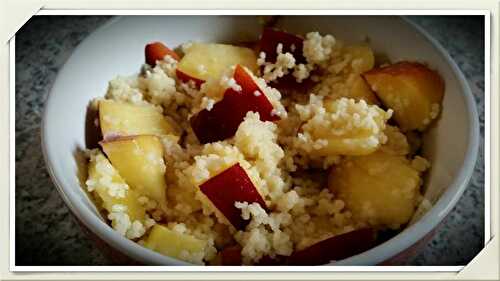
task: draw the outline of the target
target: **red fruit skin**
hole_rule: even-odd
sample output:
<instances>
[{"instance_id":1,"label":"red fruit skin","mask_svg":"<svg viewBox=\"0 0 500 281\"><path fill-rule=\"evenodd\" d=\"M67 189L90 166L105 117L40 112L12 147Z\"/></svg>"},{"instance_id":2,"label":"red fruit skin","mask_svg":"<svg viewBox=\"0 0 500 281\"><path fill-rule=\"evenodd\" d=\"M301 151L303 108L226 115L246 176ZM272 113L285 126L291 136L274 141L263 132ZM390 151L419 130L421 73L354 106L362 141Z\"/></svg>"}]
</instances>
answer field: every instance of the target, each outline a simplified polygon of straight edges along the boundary
<instances>
[{"instance_id":1,"label":"red fruit skin","mask_svg":"<svg viewBox=\"0 0 500 281\"><path fill-rule=\"evenodd\" d=\"M166 55L170 55L173 58L178 61L180 59L178 55L172 50L170 49L162 43L160 42L152 42L154 43L147 44L145 48L145 59L146 63L153 67L156 65L156 61L158 60L162 60Z\"/></svg>"},{"instance_id":2,"label":"red fruit skin","mask_svg":"<svg viewBox=\"0 0 500 281\"><path fill-rule=\"evenodd\" d=\"M273 258L270 258L272 257L266 255L261 258L257 264L257 265L262 266L273 266L286 265L285 262L287 257L285 256L277 255Z\"/></svg>"},{"instance_id":3,"label":"red fruit skin","mask_svg":"<svg viewBox=\"0 0 500 281\"><path fill-rule=\"evenodd\" d=\"M209 112L206 108L190 118L190 122L194 132L201 144L223 140L232 137L236 132L239 125L249 111L258 112L261 121L271 121L280 120L279 116L272 114L273 106L253 79L251 75L247 73L243 67L237 65L233 77L237 83L243 89L239 92L229 88L225 91L223 99L215 104ZM257 96L254 95L255 90L261 94Z\"/></svg>"},{"instance_id":4,"label":"red fruit skin","mask_svg":"<svg viewBox=\"0 0 500 281\"><path fill-rule=\"evenodd\" d=\"M260 41L260 51L266 53L266 61L268 62L275 63L277 58L276 46L280 43L283 45L283 53L289 52L293 55L297 63L295 64L306 63L306 59L303 55L303 38L293 34L271 28L264 28ZM271 82L271 87L287 90L292 90L300 92L304 92L311 87L312 84L310 79L306 79L299 83L294 76L290 73ZM295 49L292 51L291 45L295 45Z\"/></svg>"},{"instance_id":5,"label":"red fruit skin","mask_svg":"<svg viewBox=\"0 0 500 281\"><path fill-rule=\"evenodd\" d=\"M284 96L288 95L290 93L299 93L307 95L310 91L317 83L313 81L309 77L300 82L301 83L297 82L295 77L290 73L269 83L270 86L274 88L279 89L280 93Z\"/></svg>"},{"instance_id":6,"label":"red fruit skin","mask_svg":"<svg viewBox=\"0 0 500 281\"><path fill-rule=\"evenodd\" d=\"M242 250L241 246L237 245L235 246L227 247L225 248L220 252L221 262L222 265L240 265L242 264L242 260L241 251Z\"/></svg>"},{"instance_id":7,"label":"red fruit skin","mask_svg":"<svg viewBox=\"0 0 500 281\"><path fill-rule=\"evenodd\" d=\"M202 84L205 82L204 80L193 77L183 72L178 69L176 69L176 75L178 79L185 83L189 83L187 82L192 81L194 82L197 89L200 89Z\"/></svg>"},{"instance_id":8,"label":"red fruit skin","mask_svg":"<svg viewBox=\"0 0 500 281\"><path fill-rule=\"evenodd\" d=\"M242 90L241 92L248 101L249 111L258 112L260 117L260 120L265 121L275 121L280 120L280 117L272 114L273 107L271 103L265 95L263 91L257 84L253 79L253 78L244 68L237 64L233 77L237 84L241 86ZM254 95L257 90L261 94L258 96Z\"/></svg>"},{"instance_id":9,"label":"red fruit skin","mask_svg":"<svg viewBox=\"0 0 500 281\"><path fill-rule=\"evenodd\" d=\"M376 233L374 229L370 228L365 228L356 230L329 238L321 241L305 249L295 252L287 259L286 263L289 265L320 265L328 263L335 260L340 260L363 252L375 246L375 241Z\"/></svg>"},{"instance_id":10,"label":"red fruit skin","mask_svg":"<svg viewBox=\"0 0 500 281\"><path fill-rule=\"evenodd\" d=\"M235 202L246 202L249 204L256 202L263 208L266 209L266 205L265 202L255 187L243 168L237 162L236 164L227 169L200 185L200 189L209 199L215 206L228 220L236 229L243 230L249 222L241 217L241 210L234 206Z\"/></svg>"},{"instance_id":11,"label":"red fruit skin","mask_svg":"<svg viewBox=\"0 0 500 281\"><path fill-rule=\"evenodd\" d=\"M276 48L280 42L283 46L283 53L289 52L293 55L296 60L297 64L307 62L302 52L303 48L303 43L304 39L296 35L272 28L267 27L263 29L263 32L260 41L260 51L266 53L266 61L273 63L276 62L277 55ZM295 49L292 51L291 45L295 45Z\"/></svg>"}]
</instances>

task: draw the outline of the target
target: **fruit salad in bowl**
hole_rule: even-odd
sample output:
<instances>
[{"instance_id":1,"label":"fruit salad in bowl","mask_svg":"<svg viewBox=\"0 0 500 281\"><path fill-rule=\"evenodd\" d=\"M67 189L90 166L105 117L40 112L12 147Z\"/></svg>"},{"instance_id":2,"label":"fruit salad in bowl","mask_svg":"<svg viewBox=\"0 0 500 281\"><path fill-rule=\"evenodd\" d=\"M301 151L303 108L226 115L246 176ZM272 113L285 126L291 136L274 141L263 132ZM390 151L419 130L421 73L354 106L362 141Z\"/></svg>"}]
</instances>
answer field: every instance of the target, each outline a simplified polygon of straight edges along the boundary
<instances>
[{"instance_id":1,"label":"fruit salad in bowl","mask_svg":"<svg viewBox=\"0 0 500 281\"><path fill-rule=\"evenodd\" d=\"M90 131L95 138L86 151L88 172L85 182L85 188L111 227L122 236L152 251L193 264L224 265L316 265L346 258L370 249L406 227L417 211L427 210L431 205L422 195L423 178L433 164L422 155L423 133L439 119L445 88L441 75L424 61L392 61L376 58L369 42L349 44L332 34L322 34L313 30L302 34L295 34L270 26L265 26L258 41L229 44L225 42L186 42L178 46L169 46L167 42L150 42L145 47L145 64L137 66L138 74L118 76L110 81L106 93L90 102L88 116L92 116Z\"/></svg>"}]
</instances>

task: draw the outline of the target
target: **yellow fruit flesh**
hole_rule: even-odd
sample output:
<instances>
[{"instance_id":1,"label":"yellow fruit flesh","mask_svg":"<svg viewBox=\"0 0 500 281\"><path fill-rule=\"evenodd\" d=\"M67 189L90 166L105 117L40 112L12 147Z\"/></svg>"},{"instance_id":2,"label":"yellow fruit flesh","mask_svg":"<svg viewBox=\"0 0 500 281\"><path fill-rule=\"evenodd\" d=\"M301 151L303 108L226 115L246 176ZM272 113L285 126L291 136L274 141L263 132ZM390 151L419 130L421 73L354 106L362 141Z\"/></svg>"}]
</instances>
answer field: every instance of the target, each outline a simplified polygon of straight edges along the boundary
<instances>
[{"instance_id":1,"label":"yellow fruit flesh","mask_svg":"<svg viewBox=\"0 0 500 281\"><path fill-rule=\"evenodd\" d=\"M246 67L254 73L257 71L258 67L256 62L257 58L253 51L248 48L232 46L233 45L198 43L193 43L193 44L185 55L178 64L178 70L192 77L206 81L210 79L219 79L230 67L238 64Z\"/></svg>"},{"instance_id":2,"label":"yellow fruit flesh","mask_svg":"<svg viewBox=\"0 0 500 281\"><path fill-rule=\"evenodd\" d=\"M409 161L402 156L392 155L378 151L372 154L364 156L352 157L333 169L329 181L329 187L335 194L345 202L347 207L356 219L367 222L373 226L386 227L396 229L409 221L414 212L419 189L419 173L411 167Z\"/></svg>"},{"instance_id":3,"label":"yellow fruit flesh","mask_svg":"<svg viewBox=\"0 0 500 281\"><path fill-rule=\"evenodd\" d=\"M364 45L353 45L349 46L345 46L344 51L345 55L351 56L351 63L350 68L353 72L358 73L362 73L372 69L374 67L375 59L372 49L368 46Z\"/></svg>"},{"instance_id":4,"label":"yellow fruit flesh","mask_svg":"<svg viewBox=\"0 0 500 281\"><path fill-rule=\"evenodd\" d=\"M369 104L377 104L379 103L375 95L371 90L369 86L360 75L355 75L348 81L348 85L350 86L349 98L353 98L359 101L360 99L364 100Z\"/></svg>"},{"instance_id":5,"label":"yellow fruit flesh","mask_svg":"<svg viewBox=\"0 0 500 281\"><path fill-rule=\"evenodd\" d=\"M381 151L388 154L395 155L405 156L410 153L410 146L407 137L403 134L401 132L398 127L387 125L383 133L387 136L387 142L379 148Z\"/></svg>"},{"instance_id":6,"label":"yellow fruit flesh","mask_svg":"<svg viewBox=\"0 0 500 281\"><path fill-rule=\"evenodd\" d=\"M95 183L95 191L103 203L102 205L107 212L112 212L113 205L123 205L127 207L126 213L127 213L131 221L137 220L142 221L145 219L145 208L138 202L139 195L137 192L129 188L126 192L125 197L119 198L121 197L111 196L108 191L108 187L103 182L103 178L107 176L98 169L98 165L112 165L100 151L89 163L89 175L88 179ZM108 175L111 177L111 183L116 184L125 184L125 182L115 169L112 175Z\"/></svg>"},{"instance_id":7,"label":"yellow fruit flesh","mask_svg":"<svg viewBox=\"0 0 500 281\"><path fill-rule=\"evenodd\" d=\"M394 117L402 131L419 130L424 131L433 119L437 116L438 111L433 107L440 106L444 93L444 85L442 80L439 75L422 65L413 63L401 63L374 70L368 72L363 75L365 79L383 103L388 107L394 110Z\"/></svg>"},{"instance_id":8,"label":"yellow fruit flesh","mask_svg":"<svg viewBox=\"0 0 500 281\"><path fill-rule=\"evenodd\" d=\"M393 80L389 75L375 80L373 84L380 98L386 106L394 110L394 117L403 130L405 131L418 128L423 124L423 120L429 116L431 108L430 107L430 103L425 96L419 97L418 90L411 82L406 82L403 80Z\"/></svg>"},{"instance_id":9,"label":"yellow fruit flesh","mask_svg":"<svg viewBox=\"0 0 500 281\"><path fill-rule=\"evenodd\" d=\"M320 149L311 151L314 153L325 156L332 155L365 155L374 152L379 146L378 144L374 145L369 145L369 139L374 139L378 142L380 137L378 133L375 133L372 127L354 127L350 125L348 121L342 122L339 117L334 124L330 124L331 127L318 127L313 130L308 130L311 135L316 139L323 139L328 140L328 145ZM374 124L380 131L385 127L386 119L385 114L383 110L374 105L369 109L378 113L375 117L373 117ZM326 110L329 114L339 111L338 100L326 100L324 104ZM345 113L348 115L353 116L355 111L356 110L352 109L353 112ZM343 132L340 133L333 133L334 130ZM307 129L307 123L303 128ZM357 113L362 116L362 112Z\"/></svg>"},{"instance_id":10,"label":"yellow fruit flesh","mask_svg":"<svg viewBox=\"0 0 500 281\"><path fill-rule=\"evenodd\" d=\"M182 234L175 231L171 230L164 226L157 224L152 227L151 232L145 241L144 246L163 255L172 257L192 262L181 252L186 251L189 255L203 253L206 245L206 242L187 234Z\"/></svg>"},{"instance_id":11,"label":"yellow fruit flesh","mask_svg":"<svg viewBox=\"0 0 500 281\"><path fill-rule=\"evenodd\" d=\"M165 166L163 158L163 147L158 137L146 135L129 137L107 142L101 142L101 146L113 165L132 189L155 200L164 211L165 209L166 199Z\"/></svg>"},{"instance_id":12,"label":"yellow fruit flesh","mask_svg":"<svg viewBox=\"0 0 500 281\"><path fill-rule=\"evenodd\" d=\"M99 103L99 119L100 125L104 138L111 136L147 135L161 135L174 134L175 132L172 126L163 115L154 108L146 105L135 105L109 100L101 100Z\"/></svg>"},{"instance_id":13,"label":"yellow fruit flesh","mask_svg":"<svg viewBox=\"0 0 500 281\"><path fill-rule=\"evenodd\" d=\"M375 94L370 88L366 81L362 78L361 73L365 72L372 69L374 65L374 58L373 51L368 46L360 45L350 46L342 47L341 52L342 56L339 60L347 62L340 73L333 73L322 79L322 81L313 88L312 92L324 95L325 91L327 92L327 96L333 99L338 99L342 97L352 98L358 101L362 99L366 101L369 104L380 104Z\"/></svg>"}]
</instances>

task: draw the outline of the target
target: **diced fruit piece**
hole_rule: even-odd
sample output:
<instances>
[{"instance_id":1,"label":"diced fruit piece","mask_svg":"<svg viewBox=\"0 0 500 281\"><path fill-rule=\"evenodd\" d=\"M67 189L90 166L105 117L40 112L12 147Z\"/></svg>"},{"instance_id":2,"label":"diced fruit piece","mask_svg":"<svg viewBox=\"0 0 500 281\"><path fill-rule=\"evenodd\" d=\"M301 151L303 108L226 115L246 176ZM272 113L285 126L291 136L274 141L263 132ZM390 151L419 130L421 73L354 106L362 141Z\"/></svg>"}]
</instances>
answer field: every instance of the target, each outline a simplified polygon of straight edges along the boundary
<instances>
[{"instance_id":1,"label":"diced fruit piece","mask_svg":"<svg viewBox=\"0 0 500 281\"><path fill-rule=\"evenodd\" d=\"M178 71L185 75L177 76L182 80L184 76L190 78L187 80L194 78L199 80L206 81L210 78L218 80L230 67L238 64L246 67L255 73L257 70L257 58L254 52L248 48L222 44L200 43L194 43L189 48L187 52L177 66Z\"/></svg>"},{"instance_id":2,"label":"diced fruit piece","mask_svg":"<svg viewBox=\"0 0 500 281\"><path fill-rule=\"evenodd\" d=\"M277 57L277 46L281 43L283 47L282 54L288 52L292 54L296 60L297 64L301 63L305 63L306 61L303 55L303 43L304 39L296 35L282 31L272 28L264 28L260 41L260 51L266 53L266 61L274 63Z\"/></svg>"},{"instance_id":3,"label":"diced fruit piece","mask_svg":"<svg viewBox=\"0 0 500 281\"><path fill-rule=\"evenodd\" d=\"M145 241L144 246L163 255L172 257L193 263L202 264L206 245L206 242L187 234L183 234L169 229L163 225L157 224L152 227L151 232Z\"/></svg>"},{"instance_id":4,"label":"diced fruit piece","mask_svg":"<svg viewBox=\"0 0 500 281\"><path fill-rule=\"evenodd\" d=\"M340 260L363 252L375 246L375 238L376 234L373 228L364 228L331 237L321 241L307 248L293 253L287 260L287 265L320 265L328 263L332 261Z\"/></svg>"},{"instance_id":5,"label":"diced fruit piece","mask_svg":"<svg viewBox=\"0 0 500 281\"><path fill-rule=\"evenodd\" d=\"M265 202L243 168L237 163L229 168L200 185L200 189L209 199L214 205L228 220L236 229L244 229L249 221L245 220L241 217L241 210L235 207L235 202L246 202L249 204L256 202L263 208L266 209L266 205Z\"/></svg>"},{"instance_id":6,"label":"diced fruit piece","mask_svg":"<svg viewBox=\"0 0 500 281\"><path fill-rule=\"evenodd\" d=\"M307 95L311 90L317 83L310 79L310 77L305 79L298 83L296 77L289 73L270 82L269 83L270 86L279 90L282 96L287 96L291 95L295 93L299 93Z\"/></svg>"},{"instance_id":7,"label":"diced fruit piece","mask_svg":"<svg viewBox=\"0 0 500 281\"><path fill-rule=\"evenodd\" d=\"M334 100L342 98L342 97L355 99L357 101L363 100L370 105L379 105L379 102L375 94L360 74L354 73L348 73L350 74L336 75L329 75L322 79L322 81L315 86L312 91L314 93L318 93L330 100Z\"/></svg>"},{"instance_id":8,"label":"diced fruit piece","mask_svg":"<svg viewBox=\"0 0 500 281\"><path fill-rule=\"evenodd\" d=\"M310 103L305 106L300 106L296 107L307 117L302 119L306 122L300 127L299 144L303 150L316 156L343 155L364 155L369 154L377 150L385 139L383 131L390 116L390 113L385 112L376 105L368 105L364 100L357 102L353 99L342 98L335 100L327 100L323 101L317 98L311 98Z\"/></svg>"},{"instance_id":9,"label":"diced fruit piece","mask_svg":"<svg viewBox=\"0 0 500 281\"><path fill-rule=\"evenodd\" d=\"M85 145L87 149L94 149L99 147L99 141L103 139L100 127L99 116L98 103L96 100L92 100L87 108L85 120Z\"/></svg>"},{"instance_id":10,"label":"diced fruit piece","mask_svg":"<svg viewBox=\"0 0 500 281\"><path fill-rule=\"evenodd\" d=\"M407 131L417 129L421 131L425 130L433 119L438 115L445 88L444 82L440 75L423 64L411 62L401 62L387 66L374 69L363 74L363 76L372 89L386 106L394 110L394 118L403 131Z\"/></svg>"},{"instance_id":11,"label":"diced fruit piece","mask_svg":"<svg viewBox=\"0 0 500 281\"><path fill-rule=\"evenodd\" d=\"M245 68L238 64L235 69L233 77L238 85L240 85L242 89L239 93L244 95L248 99L249 107L248 111L258 112L262 121L275 121L281 119L277 115L273 113L273 107L271 103L268 99L264 92L258 85L254 79L254 76Z\"/></svg>"},{"instance_id":12,"label":"diced fruit piece","mask_svg":"<svg viewBox=\"0 0 500 281\"><path fill-rule=\"evenodd\" d=\"M137 135L156 135L158 136L170 134L175 134L173 127L162 114L152 107L147 105L136 105L110 100L101 100L99 103L99 117L103 138L106 139L122 136Z\"/></svg>"},{"instance_id":13,"label":"diced fruit piece","mask_svg":"<svg viewBox=\"0 0 500 281\"><path fill-rule=\"evenodd\" d=\"M113 165L132 189L155 200L164 211L166 204L166 183L164 178L166 169L163 157L163 147L159 138L155 136L147 135L120 138L109 141L104 141L100 143L105 153L108 157Z\"/></svg>"},{"instance_id":14,"label":"diced fruit piece","mask_svg":"<svg viewBox=\"0 0 500 281\"><path fill-rule=\"evenodd\" d=\"M136 220L143 221L145 218L145 208L138 202L139 194L135 191L126 187L127 185L120 175L103 154L99 151L92 156L88 168L89 177L88 175L87 185L93 188L102 201L102 205L110 214L113 210L113 205L121 205L126 206L127 210L125 211L132 222ZM119 194L121 188L122 190L123 194Z\"/></svg>"},{"instance_id":15,"label":"diced fruit piece","mask_svg":"<svg viewBox=\"0 0 500 281\"><path fill-rule=\"evenodd\" d=\"M380 150L370 155L351 157L332 169L329 178L329 187L346 205L356 219L367 222L374 226L387 227L395 229L408 222L414 212L419 190L420 181L419 172L412 167L408 159L403 156L386 153Z\"/></svg>"},{"instance_id":16,"label":"diced fruit piece","mask_svg":"<svg viewBox=\"0 0 500 281\"><path fill-rule=\"evenodd\" d=\"M206 81L193 77L192 77L178 69L176 69L176 75L178 79L186 83L192 81L197 89L200 89L201 85Z\"/></svg>"},{"instance_id":17,"label":"diced fruit piece","mask_svg":"<svg viewBox=\"0 0 500 281\"><path fill-rule=\"evenodd\" d=\"M401 133L398 127L388 125L384 131L384 133L387 137L387 142L379 148L381 151L389 154L405 156L410 153L410 148L407 137Z\"/></svg>"},{"instance_id":18,"label":"diced fruit piece","mask_svg":"<svg viewBox=\"0 0 500 281\"><path fill-rule=\"evenodd\" d=\"M306 63L306 59L303 55L303 38L296 35L272 28L266 27L263 31L259 44L260 52L264 52L266 56L265 58L266 62L275 63L278 55L277 50L278 44L282 44L282 53L291 53L295 59L296 64ZM294 92L306 92L313 83L309 78L297 83L297 79L292 74L291 70L289 73L271 82L271 86L284 90L284 93L293 91Z\"/></svg>"},{"instance_id":19,"label":"diced fruit piece","mask_svg":"<svg viewBox=\"0 0 500 281\"><path fill-rule=\"evenodd\" d=\"M363 45L352 45L344 47L345 54L351 56L351 61L350 68L353 72L358 73L362 73L370 70L374 67L375 59L374 54L372 50L369 46Z\"/></svg>"},{"instance_id":20,"label":"diced fruit piece","mask_svg":"<svg viewBox=\"0 0 500 281\"><path fill-rule=\"evenodd\" d=\"M349 97L358 100L358 101L362 99L366 101L369 104L377 104L379 103L374 93L370 88L366 82L361 76L356 74L349 83L350 88Z\"/></svg>"},{"instance_id":21,"label":"diced fruit piece","mask_svg":"<svg viewBox=\"0 0 500 281\"><path fill-rule=\"evenodd\" d=\"M156 61L161 60L167 55L170 55L173 59L178 60L180 59L178 55L172 50L170 49L162 43L160 42L155 42L153 43L147 44L145 48L145 59L146 63L154 67L156 65Z\"/></svg>"},{"instance_id":22,"label":"diced fruit piece","mask_svg":"<svg viewBox=\"0 0 500 281\"><path fill-rule=\"evenodd\" d=\"M237 245L235 246L227 247L223 249L220 253L221 265L241 265L242 263L241 250L242 250L241 246Z\"/></svg>"},{"instance_id":23,"label":"diced fruit piece","mask_svg":"<svg viewBox=\"0 0 500 281\"><path fill-rule=\"evenodd\" d=\"M281 119L277 115L273 114L273 106L263 92L256 83L251 75L241 66L237 64L233 77L237 84L241 87L241 91L237 91L230 87L225 91L223 99L215 104L210 110L205 109L193 116L190 120L191 126L201 144L223 140L232 137L236 132L239 125L249 111L258 112L261 121L272 121Z\"/></svg>"},{"instance_id":24,"label":"diced fruit piece","mask_svg":"<svg viewBox=\"0 0 500 281\"><path fill-rule=\"evenodd\" d=\"M285 265L286 263L287 258L289 258L289 256L276 255L273 257L268 256L270 255L265 255L260 259L256 265L263 266L270 266Z\"/></svg>"}]
</instances>

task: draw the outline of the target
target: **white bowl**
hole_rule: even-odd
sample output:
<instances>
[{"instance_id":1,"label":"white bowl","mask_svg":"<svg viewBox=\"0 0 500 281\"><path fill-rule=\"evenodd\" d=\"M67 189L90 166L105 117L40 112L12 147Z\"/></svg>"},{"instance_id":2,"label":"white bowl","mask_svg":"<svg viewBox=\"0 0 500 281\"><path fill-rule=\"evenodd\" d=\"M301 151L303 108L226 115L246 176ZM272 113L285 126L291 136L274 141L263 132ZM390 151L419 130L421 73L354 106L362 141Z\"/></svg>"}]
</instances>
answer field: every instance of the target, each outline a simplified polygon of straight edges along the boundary
<instances>
[{"instance_id":1,"label":"white bowl","mask_svg":"<svg viewBox=\"0 0 500 281\"><path fill-rule=\"evenodd\" d=\"M80 221L84 225L115 250L141 263L148 264L181 265L186 263L158 254L122 237L106 224L81 186L77 176L78 168L74 153L85 146L85 119L87 106L90 100L104 95L109 81L117 75L128 75L137 73L144 60L144 45L152 41L162 41L172 47L191 40L227 42L256 40L261 30L256 18L248 16L131 16L114 19L93 33L78 46L59 73L46 102L42 128L42 146L49 173L65 202ZM432 166L426 178L425 195L434 205L429 212L391 239L363 253L337 262L343 265L372 265L379 264L405 252L431 232L438 225L454 206L468 184L476 160L479 138L478 118L474 100L466 80L457 66L444 49L424 31L400 17L350 16L286 16L279 19L278 26L297 33L312 31L331 34L348 42L358 42L368 37L375 52L385 54L393 61L406 59L424 62L441 74L445 81L446 87L442 113L439 120L424 136L424 155L431 160Z\"/></svg>"}]
</instances>

